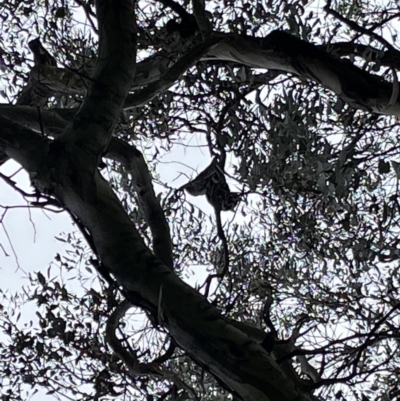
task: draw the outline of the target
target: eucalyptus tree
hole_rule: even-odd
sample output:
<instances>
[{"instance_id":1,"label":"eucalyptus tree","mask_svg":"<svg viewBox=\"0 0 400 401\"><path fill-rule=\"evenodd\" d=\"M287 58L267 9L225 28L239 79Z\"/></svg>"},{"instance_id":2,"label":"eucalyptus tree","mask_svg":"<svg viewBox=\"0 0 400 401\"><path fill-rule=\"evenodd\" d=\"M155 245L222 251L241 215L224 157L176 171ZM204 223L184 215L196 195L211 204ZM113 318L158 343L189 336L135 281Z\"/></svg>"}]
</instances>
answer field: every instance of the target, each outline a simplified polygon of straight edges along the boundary
<instances>
[{"instance_id":1,"label":"eucalyptus tree","mask_svg":"<svg viewBox=\"0 0 400 401\"><path fill-rule=\"evenodd\" d=\"M220 400L272 401L346 399L397 400L399 388L399 200L399 85L397 77L400 55L396 46L399 5L395 2L326 2L322 8L300 1L241 2L100 0L10 1L2 3L1 19L2 95L9 102L0 104L0 160L3 165L13 158L29 175L33 191L24 193L9 175L1 174L5 184L14 187L35 207L69 213L83 237L70 234L64 239L73 249L72 255L55 257L62 273L39 272L31 277L31 286L18 296L4 295L1 325L6 338L0 348L3 400L19 399L42 387L55 396L75 399ZM63 279L63 271L72 271L82 260L87 269L95 269L101 279L77 293ZM179 173L184 153L200 151L207 155L209 165L187 179ZM18 325L12 314L26 300L37 301L37 322L30 327ZM193 288L182 279L202 264L210 272L203 285ZM209 207L198 206L192 197L203 197ZM134 323L136 313L141 313L142 323ZM175 162L166 165L167 155Z\"/></svg>"}]
</instances>

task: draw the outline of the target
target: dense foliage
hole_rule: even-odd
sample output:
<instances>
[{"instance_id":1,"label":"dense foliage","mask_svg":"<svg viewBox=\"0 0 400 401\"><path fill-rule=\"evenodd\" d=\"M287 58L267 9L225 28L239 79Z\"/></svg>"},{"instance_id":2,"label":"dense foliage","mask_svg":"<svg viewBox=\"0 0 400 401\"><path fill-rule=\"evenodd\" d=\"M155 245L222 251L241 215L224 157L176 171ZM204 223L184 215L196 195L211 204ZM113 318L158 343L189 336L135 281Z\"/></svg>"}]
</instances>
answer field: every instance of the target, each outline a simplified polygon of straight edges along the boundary
<instances>
[{"instance_id":1,"label":"dense foliage","mask_svg":"<svg viewBox=\"0 0 400 401\"><path fill-rule=\"evenodd\" d=\"M202 60L187 68L185 73L146 101L125 108L114 130L114 137L134 146L144 154L158 198L169 224L173 246L174 270L183 280L195 274L200 292L225 316L263 329L277 341L286 340L291 348L277 360L283 365L290 360L299 376L312 382L314 395L322 400L398 400L400 388L399 317L400 297L399 248L400 205L398 192L400 173L400 128L397 116L380 115L352 107L332 91L311 80L273 69L263 70L235 62ZM120 344L129 355L124 357L111 346L107 331L114 309L124 300L116 285L98 278L93 253L80 236L66 235L66 255L57 256L50 269L32 274L29 285L18 295L2 294L0 326L3 332L0 348L0 391L4 400L28 399L28 394L43 388L57 397L77 400L120 399L157 400L233 400L230 389L215 380L208 369L196 363L171 338L161 321L135 307L128 310L117 331ZM400 53L395 47L400 6L394 1L329 1L322 9L314 2L273 0L265 2L223 1L207 2L205 16L214 31L264 37L274 30L284 30L391 83L396 100L400 88L395 74ZM3 1L0 17L0 43L2 96L11 104L17 103L34 65L28 42L38 37L60 68L81 77L91 73L96 60L98 36L95 7L91 0L59 1ZM137 3L138 60L169 58L184 54L196 45L190 27L185 27L183 10L192 13L192 3L163 0ZM219 211L203 198L196 198L179 189L209 164L214 157L226 158L225 175L230 190L240 194L240 202L233 211ZM102 173L112 185L124 207L149 247L152 243L152 236L137 185L125 165L104 155ZM49 73L49 93L40 93L42 110L77 110L86 96L86 87L73 83L68 91L54 84ZM23 325L17 318L18 312L33 301L37 304L36 316ZM139 84L129 96L143 93L147 87ZM74 275L83 286L77 289L77 280L66 280ZM220 213L223 232L217 226Z\"/></svg>"}]
</instances>

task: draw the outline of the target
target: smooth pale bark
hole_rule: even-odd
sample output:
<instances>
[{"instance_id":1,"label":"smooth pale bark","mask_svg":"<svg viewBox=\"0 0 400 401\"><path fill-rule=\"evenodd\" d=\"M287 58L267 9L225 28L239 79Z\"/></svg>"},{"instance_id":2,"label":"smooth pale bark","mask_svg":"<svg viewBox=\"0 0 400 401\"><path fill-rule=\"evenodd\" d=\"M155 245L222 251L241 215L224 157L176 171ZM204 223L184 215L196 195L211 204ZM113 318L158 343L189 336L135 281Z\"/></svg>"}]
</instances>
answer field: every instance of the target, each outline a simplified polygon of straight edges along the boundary
<instances>
[{"instance_id":1,"label":"smooth pale bark","mask_svg":"<svg viewBox=\"0 0 400 401\"><path fill-rule=\"evenodd\" d=\"M125 290L130 300L156 313L162 325L166 327L176 342L198 362L246 400L306 400L311 399L300 392L286 377L279 367L263 349L246 335L231 325L197 292L183 282L154 256L146 246L108 184L96 172L95 177L96 195L86 199L81 198L82 189L59 184L56 194L80 220L90 232L101 260Z\"/></svg>"},{"instance_id":2,"label":"smooth pale bark","mask_svg":"<svg viewBox=\"0 0 400 401\"><path fill-rule=\"evenodd\" d=\"M314 45L281 31L274 31L264 38L242 37L238 35L232 35L222 40L205 55L202 59L214 59L239 62L250 67L273 69L295 74L304 79L309 79L318 83L331 90L352 107L380 114L400 116L399 90L397 80L392 84L355 66L347 60L341 60L332 56Z\"/></svg>"},{"instance_id":3,"label":"smooth pale bark","mask_svg":"<svg viewBox=\"0 0 400 401\"><path fill-rule=\"evenodd\" d=\"M75 216L79 219L89 233L95 245L97 253L103 264L125 290L129 300L156 315L178 344L201 365L245 400L311 400L312 398L302 393L261 346L243 332L220 315L217 309L210 305L204 297L183 282L148 249L108 184L96 169L92 175L75 176L74 172L83 170L93 161L92 157L86 157L80 148L70 154L64 152L53 157L50 141L41 137L11 121L4 118L1 120L0 143L4 151L22 164L31 175L35 184L45 192L52 191L56 198ZM48 156L46 160L42 160L47 151Z\"/></svg>"},{"instance_id":4,"label":"smooth pale bark","mask_svg":"<svg viewBox=\"0 0 400 401\"><path fill-rule=\"evenodd\" d=\"M223 33L212 33L202 42L197 44L188 51L178 48L171 54L167 54L163 51L146 59L137 65L137 72L131 82L130 90L137 92L129 96L125 103L125 108L140 106L151 100L154 96L172 86L183 74L187 69L198 61L228 61L242 64L249 67L279 71L293 74L302 79L309 79L331 90L344 101L355 108L386 115L400 115L399 89L397 79L390 83L353 65L349 60L336 58L317 46L282 31L273 31L264 38L260 38ZM37 104L41 94L45 97L52 93L71 93L80 94L85 93L90 80L84 79L82 75L74 75L71 71L55 67L38 68L32 76L35 80L30 90L25 90L21 104Z\"/></svg>"},{"instance_id":5,"label":"smooth pale bark","mask_svg":"<svg viewBox=\"0 0 400 401\"><path fill-rule=\"evenodd\" d=\"M117 197L97 169L99 159L109 145L113 129L126 103L126 99L135 79L135 33L133 3L127 0L116 2L109 0L98 0L100 42L99 62L94 70L83 106L73 117L49 112L45 125L50 131L51 123L58 136L53 140L40 136L42 125L34 123L33 110L25 110L27 118L19 123L12 114L16 109L10 109L0 117L0 148L5 155L18 161L30 174L33 182L40 191L52 195L85 227L104 266L123 289L127 299L157 317L158 323L166 328L178 345L198 363L245 401L307 401L316 399L307 393L304 382L294 376L289 376L259 344L246 334L246 330L222 317L217 309L195 290L183 282L171 269L169 236L165 234L166 226L160 237L158 257L147 247ZM215 35L175 63L173 67L163 74L158 87L163 90L197 60L228 60L259 68L277 69L317 81L337 94L353 106L385 114L399 114L399 103L393 97L396 88L346 62L333 58L314 46L281 32L275 32L263 39L241 37L236 35ZM136 169L141 169L140 163L135 164L117 147L109 150ZM146 98L146 89L130 98L133 103ZM147 186L149 179L145 171L140 177ZM144 201L150 209L149 200L153 195L149 192ZM151 96L158 91L155 84L147 95Z\"/></svg>"}]
</instances>

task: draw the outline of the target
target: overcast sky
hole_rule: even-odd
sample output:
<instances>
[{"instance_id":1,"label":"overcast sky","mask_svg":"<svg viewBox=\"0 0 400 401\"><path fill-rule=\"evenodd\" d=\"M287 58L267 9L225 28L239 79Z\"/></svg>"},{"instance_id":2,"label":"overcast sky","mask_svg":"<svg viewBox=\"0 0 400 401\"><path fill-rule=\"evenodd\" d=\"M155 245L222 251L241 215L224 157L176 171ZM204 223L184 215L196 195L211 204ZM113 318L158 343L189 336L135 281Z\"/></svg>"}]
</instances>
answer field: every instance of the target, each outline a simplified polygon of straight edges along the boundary
<instances>
[{"instance_id":1,"label":"overcast sky","mask_svg":"<svg viewBox=\"0 0 400 401\"><path fill-rule=\"evenodd\" d=\"M0 273L3 279L0 285L3 290L8 289L14 291L21 287L21 285L28 284L25 273L46 269L55 255L63 250L65 244L53 238L63 232L70 232L73 228L69 216L65 213L57 213L45 212L40 209L28 208L27 202L14 190L2 180L0 180L0 214L1 218L0 235ZM28 176L23 170L12 178L26 191L31 192ZM10 161L0 167L0 173L8 176L19 170L19 166L14 162ZM7 206L11 208L6 210Z\"/></svg>"}]
</instances>

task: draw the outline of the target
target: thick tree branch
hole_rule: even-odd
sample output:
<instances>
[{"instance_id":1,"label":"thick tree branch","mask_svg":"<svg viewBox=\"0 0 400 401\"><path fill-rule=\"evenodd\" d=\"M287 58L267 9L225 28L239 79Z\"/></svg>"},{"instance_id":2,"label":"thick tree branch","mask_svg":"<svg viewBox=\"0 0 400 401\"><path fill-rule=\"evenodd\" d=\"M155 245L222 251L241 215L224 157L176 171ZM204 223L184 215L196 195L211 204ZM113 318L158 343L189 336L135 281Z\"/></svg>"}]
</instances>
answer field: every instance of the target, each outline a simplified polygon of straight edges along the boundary
<instances>
[{"instance_id":1,"label":"thick tree branch","mask_svg":"<svg viewBox=\"0 0 400 401\"><path fill-rule=\"evenodd\" d=\"M21 164L31 176L35 176L41 167L42 162L48 155L50 141L34 133L30 129L20 125L10 118L0 115L0 151L4 154L4 158L11 158Z\"/></svg>"},{"instance_id":2,"label":"thick tree branch","mask_svg":"<svg viewBox=\"0 0 400 401\"><path fill-rule=\"evenodd\" d=\"M32 130L33 132L42 134L44 136L51 136L56 138L60 136L65 129L67 124L71 122L76 113L77 109L54 109L48 110L37 107L33 107L5 104L0 104L0 116L6 117L12 120L18 125Z\"/></svg>"},{"instance_id":3,"label":"thick tree branch","mask_svg":"<svg viewBox=\"0 0 400 401\"><path fill-rule=\"evenodd\" d=\"M385 51L366 45L357 43L345 42L336 42L326 46L322 46L323 49L328 48L333 53L338 56L356 55L368 61L376 62L378 64L397 69L400 69L400 51L393 49Z\"/></svg>"},{"instance_id":4,"label":"thick tree branch","mask_svg":"<svg viewBox=\"0 0 400 401\"><path fill-rule=\"evenodd\" d=\"M178 345L184 349L199 363L247 400L311 400L308 396L304 395L290 383L273 359L258 345L252 341L243 333L232 326L199 293L184 283L153 255L146 247L142 239L124 211L118 200L106 182L96 172L95 177L97 191L95 197L84 200L80 197L81 190L65 184L57 185L56 194L83 223L91 234L101 259L128 294L134 293L137 298L145 300L147 304L158 310L158 315Z\"/></svg>"},{"instance_id":5,"label":"thick tree branch","mask_svg":"<svg viewBox=\"0 0 400 401\"><path fill-rule=\"evenodd\" d=\"M205 1L203 0L194 0L192 1L193 7L193 13L195 17L197 24L199 30L203 38L208 36L211 33L212 29L211 23L207 16Z\"/></svg>"},{"instance_id":6,"label":"thick tree branch","mask_svg":"<svg viewBox=\"0 0 400 401\"><path fill-rule=\"evenodd\" d=\"M173 268L172 249L172 241L169 226L165 216L164 212L156 195L152 183L152 178L142 154L134 147L116 138L112 138L107 149L105 156L122 163L133 178L133 183L138 199L139 205L150 228L152 234L154 254L167 266L171 269Z\"/></svg>"},{"instance_id":7,"label":"thick tree branch","mask_svg":"<svg viewBox=\"0 0 400 401\"><path fill-rule=\"evenodd\" d=\"M380 114L393 115L400 115L400 102L397 98L392 101L395 86L377 76L360 69L348 61L335 58L318 47L282 31L275 31L264 38L246 37L233 34L213 33L202 43L197 45L176 61L170 58L157 55L140 64L140 69L136 77L136 82L132 80L129 89L136 87L139 82L143 85L147 82L147 86L135 94L128 96L124 106L128 108L145 104L161 92L167 89L183 75L185 71L198 61L217 60L229 61L246 65L250 67L276 70L294 74L304 79L309 79L319 83L332 91L353 107ZM43 82L56 80L50 77L56 67L46 66L49 72L41 78ZM45 90L45 96L49 95Z\"/></svg>"},{"instance_id":8,"label":"thick tree branch","mask_svg":"<svg viewBox=\"0 0 400 401\"><path fill-rule=\"evenodd\" d=\"M99 23L100 42L98 59L92 75L86 100L76 115L72 124L68 126L62 139L70 143L79 142L80 146L91 152L97 158L109 142L113 129L120 115L123 102L132 84L136 60L136 26L133 2L127 0L118 2L118 7L111 0L97 0L97 12Z\"/></svg>"},{"instance_id":9,"label":"thick tree branch","mask_svg":"<svg viewBox=\"0 0 400 401\"><path fill-rule=\"evenodd\" d=\"M191 50L182 57L168 70L163 75L158 81L151 84L142 90L128 96L125 102L124 108L134 107L146 104L148 102L154 98L157 94L161 93L173 85L187 70L203 57L206 52L220 41L220 39L212 36Z\"/></svg>"},{"instance_id":10,"label":"thick tree branch","mask_svg":"<svg viewBox=\"0 0 400 401\"><path fill-rule=\"evenodd\" d=\"M96 168L98 157L108 144L114 125L118 119L127 94L132 85L135 59L133 2L127 1L98 0L100 43L100 57L92 78L84 104L60 138L51 142L39 135L32 135L32 131L3 117L0 144L7 155L16 159L31 173L35 174L35 183L40 190L52 193L88 230L102 262L124 290L129 300L158 316L158 323L166 327L176 343L195 360L245 401L309 401L314 399L297 381L286 374L269 353L243 331L224 317L202 296L173 273L169 264L170 250L160 251L160 257L156 257L147 247L114 192ZM205 59L232 61L254 67L282 70L316 81L333 90L352 105L372 111L396 114L400 109L397 103L389 109L392 88L390 84L360 70L349 63L335 59L312 45L281 32L274 32L264 39L248 38L235 35L215 35L191 51L166 72L160 82L129 98L130 105L140 104L166 88L182 75L196 60ZM141 171L144 187L150 180L147 170L142 168L141 161L134 165ZM41 133L43 125L39 119L39 127L35 130ZM161 240L166 240L165 235L160 235Z\"/></svg>"},{"instance_id":11,"label":"thick tree branch","mask_svg":"<svg viewBox=\"0 0 400 401\"><path fill-rule=\"evenodd\" d=\"M317 47L282 31L274 31L264 38L244 37L237 35L229 35L210 50L204 59L214 59L238 62L251 67L275 69L295 74L301 78L310 79L321 84L335 93L352 107L386 115L400 115L400 102L397 98L395 103L391 104L393 85L374 75L370 74L347 61L335 58Z\"/></svg>"},{"instance_id":12,"label":"thick tree branch","mask_svg":"<svg viewBox=\"0 0 400 401\"><path fill-rule=\"evenodd\" d=\"M57 158L48 157L44 165L40 165L36 174L36 182L40 190L50 192L72 213L79 219L89 232L103 265L107 267L127 295L129 301L135 304L140 300L141 306L152 313L156 312L160 323L166 327L177 344L186 351L196 361L246 401L278 401L311 400L312 398L290 381L273 359L262 347L232 325L195 290L183 282L148 249L109 185L95 168L90 169L91 163L91 154L82 151L80 142L71 142L67 151L55 147ZM30 172L32 159L25 157L18 157L18 152L27 153L14 141L11 145L12 155ZM72 128L78 132L91 127L92 122L75 119ZM33 135L30 131L29 136L44 141L39 135ZM13 137L6 137L6 147ZM90 91L87 101L93 102Z\"/></svg>"},{"instance_id":13,"label":"thick tree branch","mask_svg":"<svg viewBox=\"0 0 400 401\"><path fill-rule=\"evenodd\" d=\"M153 240L153 250L156 256L168 267L173 268L172 253L172 241L168 223L152 184L152 178L142 154L134 147L116 138L111 138L105 152L104 157L121 163L132 177L135 190L139 201L139 205L150 228ZM0 119L4 118L4 128L10 123L9 139L15 140L13 133L23 129L28 137L39 135L51 135L57 139L71 120L75 112L68 109L41 110L37 108L22 106L0 105ZM4 146L4 156L1 160L3 164L7 159ZM0 136L3 134L0 129Z\"/></svg>"}]
</instances>

